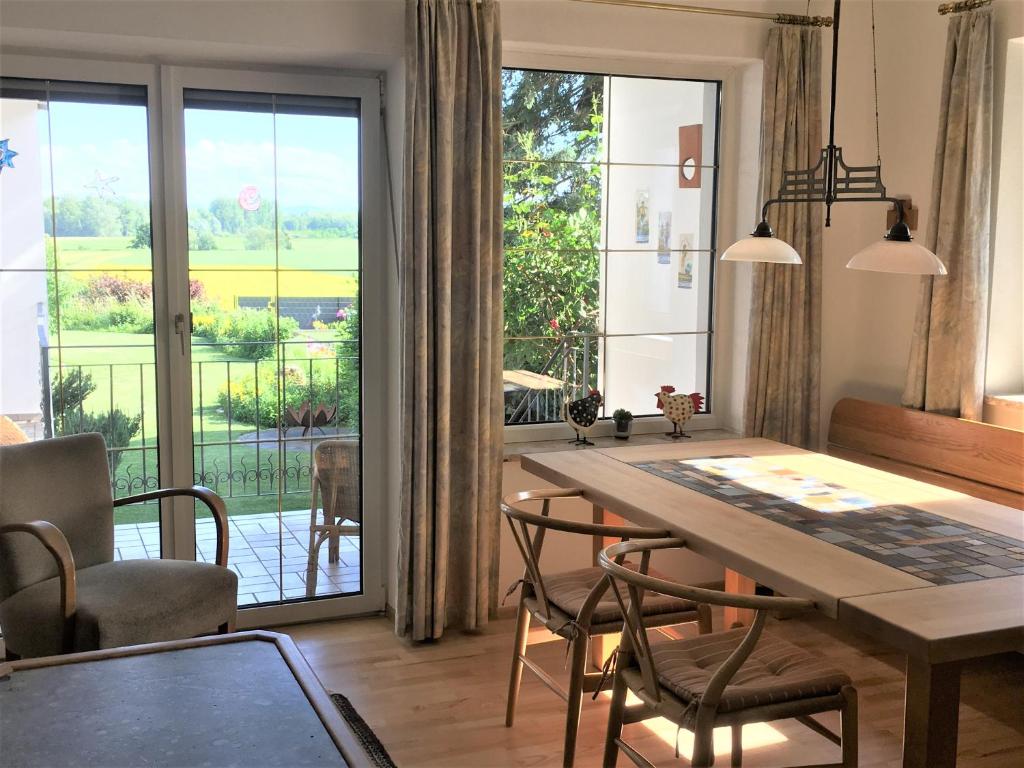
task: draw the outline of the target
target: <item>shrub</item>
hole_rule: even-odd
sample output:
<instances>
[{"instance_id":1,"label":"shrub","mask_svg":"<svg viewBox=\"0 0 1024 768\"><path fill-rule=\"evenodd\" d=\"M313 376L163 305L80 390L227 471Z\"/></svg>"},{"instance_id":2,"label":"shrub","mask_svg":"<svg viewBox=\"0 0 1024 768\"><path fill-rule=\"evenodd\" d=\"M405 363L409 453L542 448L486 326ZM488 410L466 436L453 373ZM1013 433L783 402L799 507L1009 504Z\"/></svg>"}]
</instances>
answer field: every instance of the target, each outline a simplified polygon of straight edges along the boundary
<instances>
[{"instance_id":1,"label":"shrub","mask_svg":"<svg viewBox=\"0 0 1024 768\"><path fill-rule=\"evenodd\" d=\"M298 331L298 322L289 316L278 319L274 310L242 309L227 313L211 308L206 313L193 315L193 333L225 346L223 351L228 355L250 360L261 360L274 356L279 328L281 341L289 339Z\"/></svg>"},{"instance_id":2,"label":"shrub","mask_svg":"<svg viewBox=\"0 0 1024 768\"><path fill-rule=\"evenodd\" d=\"M55 373L51 382L51 394L52 414L59 419L60 414L67 412L75 412L79 411L83 402L96 388L92 375L84 372L81 368L66 369L62 378L59 372ZM41 410L46 410L44 405Z\"/></svg>"},{"instance_id":3,"label":"shrub","mask_svg":"<svg viewBox=\"0 0 1024 768\"><path fill-rule=\"evenodd\" d=\"M65 412L55 418L57 435L69 435L93 432L99 432L103 437L109 452L111 470L116 471L124 455L120 449L126 448L139 431L141 424L141 416L129 416L119 409L116 408L106 413L85 413L75 410Z\"/></svg>"},{"instance_id":4,"label":"shrub","mask_svg":"<svg viewBox=\"0 0 1024 768\"><path fill-rule=\"evenodd\" d=\"M217 249L217 245L214 237L210 231L206 229L198 229L190 228L188 231L188 238L189 242L188 246L190 251L208 251Z\"/></svg>"},{"instance_id":5,"label":"shrub","mask_svg":"<svg viewBox=\"0 0 1024 768\"><path fill-rule=\"evenodd\" d=\"M107 299L107 301L90 303L79 300L72 302L61 311L61 327L66 330L92 330L113 331L127 333L152 333L154 329L153 313L150 304L137 301L122 303Z\"/></svg>"},{"instance_id":6,"label":"shrub","mask_svg":"<svg viewBox=\"0 0 1024 768\"><path fill-rule=\"evenodd\" d=\"M275 244L275 238L273 229L261 227L246 230L243 238L245 250L263 250L272 249Z\"/></svg>"},{"instance_id":7,"label":"shrub","mask_svg":"<svg viewBox=\"0 0 1024 768\"><path fill-rule=\"evenodd\" d=\"M81 296L88 302L98 302L112 300L122 304L132 301L149 301L152 297L152 286L149 282L111 274L103 274L90 278Z\"/></svg>"},{"instance_id":8,"label":"shrub","mask_svg":"<svg viewBox=\"0 0 1024 768\"><path fill-rule=\"evenodd\" d=\"M206 296L205 292L205 288L200 280L196 279L189 279L189 294L190 300L200 302L204 300Z\"/></svg>"},{"instance_id":9,"label":"shrub","mask_svg":"<svg viewBox=\"0 0 1024 768\"><path fill-rule=\"evenodd\" d=\"M259 428L276 428L284 424L286 408L290 407L297 410L303 402L310 402L312 406L323 405L330 407L338 402L340 381L337 376L334 361L319 361L312 364L312 383L309 376L309 366L288 366L283 369L284 393L279 409L280 379L274 365L257 363L253 372L232 379L229 387L226 383L218 392L218 402L226 417L230 415L231 421L251 424ZM340 423L337 414L332 424Z\"/></svg>"}]
</instances>

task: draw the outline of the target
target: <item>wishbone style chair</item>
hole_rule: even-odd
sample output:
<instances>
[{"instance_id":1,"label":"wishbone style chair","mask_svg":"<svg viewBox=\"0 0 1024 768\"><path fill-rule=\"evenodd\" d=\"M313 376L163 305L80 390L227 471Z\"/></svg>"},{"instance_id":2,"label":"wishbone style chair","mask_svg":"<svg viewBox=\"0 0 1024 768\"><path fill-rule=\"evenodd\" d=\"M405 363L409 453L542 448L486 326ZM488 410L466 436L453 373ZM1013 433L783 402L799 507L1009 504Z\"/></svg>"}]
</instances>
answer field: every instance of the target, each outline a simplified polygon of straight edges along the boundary
<instances>
[{"instance_id":1,"label":"wishbone style chair","mask_svg":"<svg viewBox=\"0 0 1024 768\"><path fill-rule=\"evenodd\" d=\"M742 764L742 725L792 718L842 747L842 762L834 765L846 768L857 765L857 693L848 676L810 653L782 639L761 634L769 611L790 615L814 608L813 602L801 598L733 594L674 583L646 573L651 551L686 548L681 538L617 543L599 552L600 565L611 579L611 592L625 618L616 665L603 766L614 768L620 750L641 768L653 768L652 764L622 738L622 726L659 716L695 733L692 766L706 767L714 764L713 731L716 726L732 726L732 767ZM750 626L688 639L650 644L645 631L644 603L647 594L670 596L715 605L752 609L756 612ZM810 715L836 710L841 713L841 735L834 733ZM637 554L642 557L639 572L622 566L622 558ZM627 690L641 700L639 704L626 706Z\"/></svg>"},{"instance_id":2,"label":"wishbone style chair","mask_svg":"<svg viewBox=\"0 0 1024 768\"><path fill-rule=\"evenodd\" d=\"M623 625L620 607L608 592L610 580L598 566L546 575L541 571L540 562L545 533L550 530L590 536L624 539L661 539L669 534L663 530L630 526L618 526L558 519L550 516L552 501L583 498L580 489L545 489L524 491L507 496L500 505L525 563L519 606L508 693L506 727L513 725L523 667L528 667L547 686L567 702L563 766L573 766L583 692L598 692L610 686L610 678L600 672L586 672L590 637L621 633ZM553 678L526 655L531 619L535 619L553 633L552 639L563 638L571 644L572 656L568 691L564 690ZM650 601L644 608L647 625L653 628L696 622L701 633L711 632L710 607L684 598L665 597ZM530 502L541 502L540 514L524 511L519 505Z\"/></svg>"}]
</instances>

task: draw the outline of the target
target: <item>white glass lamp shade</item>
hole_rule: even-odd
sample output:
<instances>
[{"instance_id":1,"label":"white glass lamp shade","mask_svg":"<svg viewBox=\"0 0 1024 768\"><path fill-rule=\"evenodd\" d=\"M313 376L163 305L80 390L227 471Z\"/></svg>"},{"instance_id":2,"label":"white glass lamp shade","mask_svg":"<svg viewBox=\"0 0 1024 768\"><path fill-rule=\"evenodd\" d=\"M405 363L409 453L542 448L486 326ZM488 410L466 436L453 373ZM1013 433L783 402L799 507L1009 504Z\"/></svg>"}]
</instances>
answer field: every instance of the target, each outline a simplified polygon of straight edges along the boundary
<instances>
[{"instance_id":1,"label":"white glass lamp shade","mask_svg":"<svg viewBox=\"0 0 1024 768\"><path fill-rule=\"evenodd\" d=\"M787 243L775 237L757 236L753 235L742 239L730 246L723 254L721 260L726 261L757 262L795 264L801 264L802 260L796 251Z\"/></svg>"},{"instance_id":2,"label":"white glass lamp shade","mask_svg":"<svg viewBox=\"0 0 1024 768\"><path fill-rule=\"evenodd\" d=\"M947 275L947 269L941 260L928 249L913 242L910 236L909 230L903 222L898 222L890 231L885 238L872 244L855 254L847 264L847 268L860 270L893 273L930 275Z\"/></svg>"}]
</instances>

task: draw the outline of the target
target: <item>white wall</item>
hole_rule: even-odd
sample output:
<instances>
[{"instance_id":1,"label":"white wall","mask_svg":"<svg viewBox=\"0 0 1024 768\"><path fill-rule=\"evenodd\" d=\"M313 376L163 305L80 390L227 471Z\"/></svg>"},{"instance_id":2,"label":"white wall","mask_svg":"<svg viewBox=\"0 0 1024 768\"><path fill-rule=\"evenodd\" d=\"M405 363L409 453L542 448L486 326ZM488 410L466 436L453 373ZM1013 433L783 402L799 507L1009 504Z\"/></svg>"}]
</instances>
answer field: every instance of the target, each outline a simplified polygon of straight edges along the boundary
<instances>
[{"instance_id":1,"label":"white wall","mask_svg":"<svg viewBox=\"0 0 1024 768\"><path fill-rule=\"evenodd\" d=\"M42 180L43 174L40 161L37 101L0 100L0 138L9 139L8 149L19 153L12 161L14 167L6 167L0 173L0 265L6 270L39 270L3 272L0 276L0 414L28 416L40 414L40 343L37 331L37 323L47 324L44 234L40 203L43 199ZM41 309L45 314L36 318Z\"/></svg>"},{"instance_id":2,"label":"white wall","mask_svg":"<svg viewBox=\"0 0 1024 768\"><path fill-rule=\"evenodd\" d=\"M833 224L824 234L821 421L823 445L831 409L839 398L851 396L898 404L903 389L919 284L918 277L845 270L845 263L854 252L884 235L886 211L883 204L845 203L833 207ZM924 239L930 214L930 198L948 17L937 15L935 3L912 0L888 0L876 3L883 179L889 193L910 194L921 213L916 237ZM863 0L843 4L839 58L837 140L850 164L870 164L875 156L874 114L872 93L870 4ZM992 327L989 379L1016 380L1016 391L1021 390L1021 246L1001 245L994 255L994 275L1018 275L993 290L993 310L1001 314ZM1024 4L1010 0L995 0L996 131L1000 128L1007 39L1024 35ZM830 79L831 37L826 33L823 49L823 87L827 90ZM814 0L811 13L831 14L832 2ZM1000 141L996 137L994 167L1000 167ZM1019 202L1014 217L1020 221ZM998 386L1013 389L1012 382Z\"/></svg>"}]
</instances>

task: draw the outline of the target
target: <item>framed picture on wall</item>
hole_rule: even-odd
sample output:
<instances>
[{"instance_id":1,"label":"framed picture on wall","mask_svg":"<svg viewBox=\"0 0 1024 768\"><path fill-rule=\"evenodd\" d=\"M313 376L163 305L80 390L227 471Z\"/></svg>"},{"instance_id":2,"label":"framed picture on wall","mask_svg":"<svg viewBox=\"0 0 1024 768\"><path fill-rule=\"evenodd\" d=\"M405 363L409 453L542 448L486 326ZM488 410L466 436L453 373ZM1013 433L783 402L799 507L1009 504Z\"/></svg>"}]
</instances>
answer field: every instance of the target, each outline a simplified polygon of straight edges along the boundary
<instances>
[{"instance_id":1,"label":"framed picture on wall","mask_svg":"<svg viewBox=\"0 0 1024 768\"><path fill-rule=\"evenodd\" d=\"M679 240L678 244L680 253L679 268L677 279L677 286L682 289L692 289L694 272L695 268L693 246L694 248L694 235L691 233L683 233L679 235Z\"/></svg>"},{"instance_id":2,"label":"framed picture on wall","mask_svg":"<svg viewBox=\"0 0 1024 768\"><path fill-rule=\"evenodd\" d=\"M671 264L671 233L672 211L660 211L658 217L658 264Z\"/></svg>"},{"instance_id":3,"label":"framed picture on wall","mask_svg":"<svg viewBox=\"0 0 1024 768\"><path fill-rule=\"evenodd\" d=\"M648 189L641 189L636 191L635 214L635 243L648 243L650 232L649 201L650 194Z\"/></svg>"}]
</instances>

